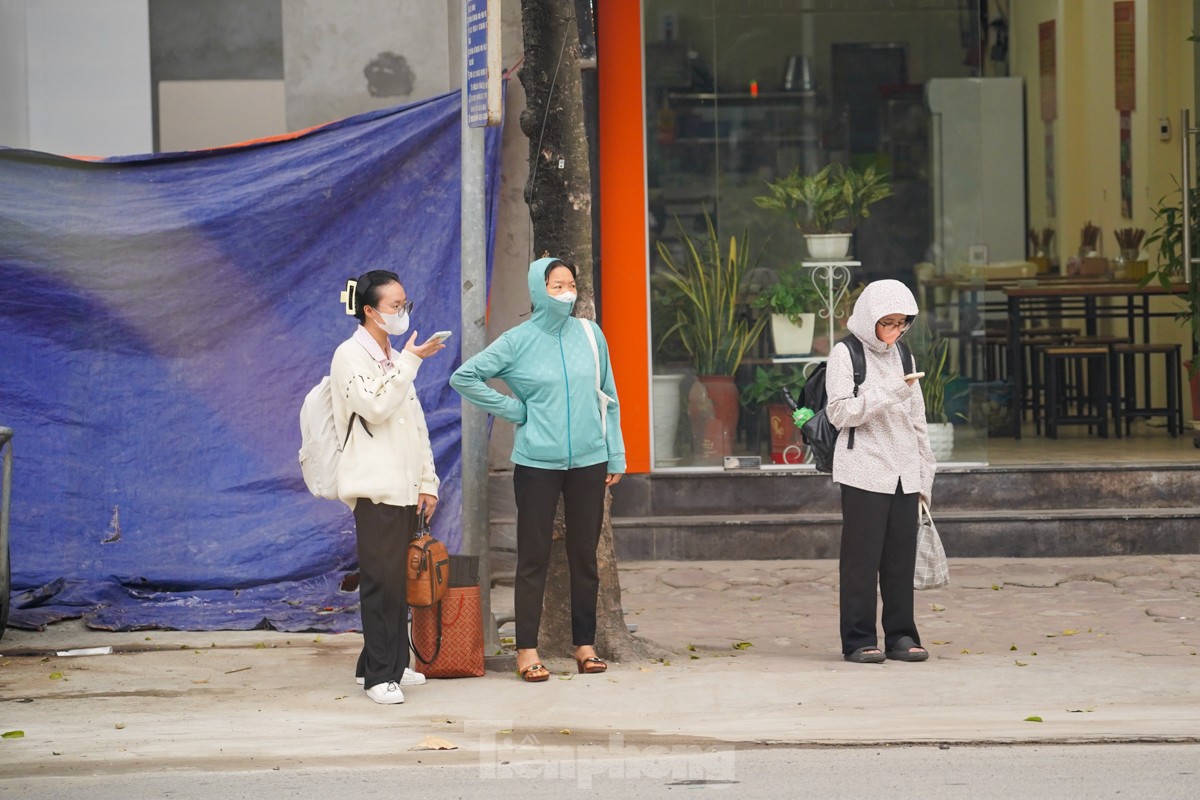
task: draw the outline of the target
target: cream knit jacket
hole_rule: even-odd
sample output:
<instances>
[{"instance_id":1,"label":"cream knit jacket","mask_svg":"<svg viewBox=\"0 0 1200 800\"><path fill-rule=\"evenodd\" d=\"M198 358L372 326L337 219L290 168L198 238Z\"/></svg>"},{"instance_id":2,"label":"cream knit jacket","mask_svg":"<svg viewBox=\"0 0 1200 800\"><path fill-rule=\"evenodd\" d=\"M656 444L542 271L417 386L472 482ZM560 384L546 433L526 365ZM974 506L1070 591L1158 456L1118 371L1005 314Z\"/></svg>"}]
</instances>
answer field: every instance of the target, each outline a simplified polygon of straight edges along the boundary
<instances>
[{"instance_id":1,"label":"cream knit jacket","mask_svg":"<svg viewBox=\"0 0 1200 800\"><path fill-rule=\"evenodd\" d=\"M398 506L416 506L419 493L437 496L439 484L423 410L413 384L423 359L405 350L394 354L394 366L386 367L352 337L340 345L333 356L331 374L334 421L339 437L344 440L351 413L357 413L366 423L370 436L357 419L340 457L338 467L338 496L353 510L358 498L366 498L376 503Z\"/></svg>"},{"instance_id":2,"label":"cream knit jacket","mask_svg":"<svg viewBox=\"0 0 1200 800\"><path fill-rule=\"evenodd\" d=\"M891 314L903 314L915 318L918 308L911 291L897 280L880 280L867 285L857 301L846 328L864 344L866 372L858 394L854 396L853 370L849 349L840 343L831 352L826 374L827 417L838 430L855 427L854 449L848 449L847 431L838 436L834 458L833 481L872 492L894 494L899 482L905 494L920 493L930 504L936 464L928 440L923 395L918 381L911 388L902 379L910 367L902 364L898 348L884 344L875 334L875 322Z\"/></svg>"}]
</instances>

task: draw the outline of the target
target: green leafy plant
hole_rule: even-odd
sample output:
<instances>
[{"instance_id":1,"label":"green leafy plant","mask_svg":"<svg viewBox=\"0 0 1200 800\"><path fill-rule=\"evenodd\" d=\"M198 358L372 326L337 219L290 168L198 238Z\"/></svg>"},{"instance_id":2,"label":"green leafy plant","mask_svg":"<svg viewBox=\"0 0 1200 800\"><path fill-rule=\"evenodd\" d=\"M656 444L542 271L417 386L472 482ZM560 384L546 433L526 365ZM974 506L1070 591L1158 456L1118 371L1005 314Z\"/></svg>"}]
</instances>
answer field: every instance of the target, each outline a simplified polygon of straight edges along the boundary
<instances>
[{"instance_id":1,"label":"green leafy plant","mask_svg":"<svg viewBox=\"0 0 1200 800\"><path fill-rule=\"evenodd\" d=\"M754 202L761 208L777 211L790 216L795 226L806 233L824 233L851 232L864 219L870 216L870 206L893 194L886 174L879 172L872 166L860 171L833 162L812 175L802 175L798 169L786 176L767 184L769 194L755 197Z\"/></svg>"},{"instance_id":2,"label":"green leafy plant","mask_svg":"<svg viewBox=\"0 0 1200 800\"><path fill-rule=\"evenodd\" d=\"M1159 200L1158 208L1153 209L1157 226L1145 240L1146 247L1158 244L1156 265L1142 281L1142 286L1154 281L1166 289L1185 277L1182 248L1183 228L1182 187ZM1175 316L1181 325L1190 326L1193 352L1200 352L1200 265L1193 264L1191 279L1181 297L1186 307ZM1200 248L1200 186L1190 189L1190 204L1193 211L1191 218L1191 239L1195 247ZM1192 358L1189 373L1194 376L1200 368L1200 359Z\"/></svg>"},{"instance_id":3,"label":"green leafy plant","mask_svg":"<svg viewBox=\"0 0 1200 800\"><path fill-rule=\"evenodd\" d=\"M806 381L802 369L787 365L780 365L769 368L757 367L752 381L741 389L741 405L751 410L760 408L773 402L783 402L782 390L787 389L795 399L800 400Z\"/></svg>"},{"instance_id":4,"label":"green leafy plant","mask_svg":"<svg viewBox=\"0 0 1200 800\"><path fill-rule=\"evenodd\" d=\"M658 252L665 266L664 276L669 286L678 292L674 323L661 337L660 344L677 334L699 375L734 375L747 350L757 341L767 320L766 315L752 321L749 316L744 301L746 277L756 263L751 263L748 233L743 233L740 245L736 237L730 236L727 250L723 248L711 218L706 215L707 237L697 245L679 223L685 252L681 260L676 259L664 242L658 242Z\"/></svg>"},{"instance_id":5,"label":"green leafy plant","mask_svg":"<svg viewBox=\"0 0 1200 800\"><path fill-rule=\"evenodd\" d=\"M821 293L813 282L808 271L800 273L790 272L780 277L779 281L761 293L752 304L755 308L767 309L772 313L784 315L794 325L802 325L800 314L813 313L825 306Z\"/></svg>"},{"instance_id":6,"label":"green leafy plant","mask_svg":"<svg viewBox=\"0 0 1200 800\"><path fill-rule=\"evenodd\" d=\"M958 378L957 373L951 368L949 358L949 340L934 335L922 317L918 316L912 328L905 336L904 340L912 352L919 370L926 373L919 381L925 405L926 421L931 424L943 424L951 421L946 409L948 387ZM961 413L955 413L956 418L963 419Z\"/></svg>"}]
</instances>

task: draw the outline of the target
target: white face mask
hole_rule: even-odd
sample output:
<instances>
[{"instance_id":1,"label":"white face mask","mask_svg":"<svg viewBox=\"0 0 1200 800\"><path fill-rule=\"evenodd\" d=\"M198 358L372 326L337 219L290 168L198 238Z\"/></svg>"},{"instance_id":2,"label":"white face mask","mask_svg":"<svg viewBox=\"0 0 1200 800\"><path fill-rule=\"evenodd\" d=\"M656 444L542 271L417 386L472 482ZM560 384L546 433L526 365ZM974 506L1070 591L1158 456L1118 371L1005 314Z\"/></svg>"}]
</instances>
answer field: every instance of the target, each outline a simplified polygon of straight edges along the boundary
<instances>
[{"instance_id":1,"label":"white face mask","mask_svg":"<svg viewBox=\"0 0 1200 800\"><path fill-rule=\"evenodd\" d=\"M398 336L404 334L409 329L409 316L407 312L389 314L378 312L383 322L380 326L388 334Z\"/></svg>"},{"instance_id":2,"label":"white face mask","mask_svg":"<svg viewBox=\"0 0 1200 800\"><path fill-rule=\"evenodd\" d=\"M551 295L551 298L558 301L569 304L573 303L577 298L577 294L571 291L567 291L556 295Z\"/></svg>"}]
</instances>

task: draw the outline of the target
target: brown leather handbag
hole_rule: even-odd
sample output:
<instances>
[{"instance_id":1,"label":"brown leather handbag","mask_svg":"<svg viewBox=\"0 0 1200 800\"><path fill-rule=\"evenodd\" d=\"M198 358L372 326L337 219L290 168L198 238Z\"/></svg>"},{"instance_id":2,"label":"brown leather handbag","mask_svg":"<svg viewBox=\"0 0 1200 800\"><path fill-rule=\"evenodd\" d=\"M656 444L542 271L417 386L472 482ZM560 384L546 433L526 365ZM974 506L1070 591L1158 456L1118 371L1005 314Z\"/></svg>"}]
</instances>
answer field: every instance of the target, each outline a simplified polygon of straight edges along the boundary
<instances>
[{"instance_id":1,"label":"brown leather handbag","mask_svg":"<svg viewBox=\"0 0 1200 800\"><path fill-rule=\"evenodd\" d=\"M421 608L434 606L443 598L449 585L449 554L444 544L431 536L428 521L422 512L419 516L419 523L408 549L407 578L407 601L409 606Z\"/></svg>"}]
</instances>

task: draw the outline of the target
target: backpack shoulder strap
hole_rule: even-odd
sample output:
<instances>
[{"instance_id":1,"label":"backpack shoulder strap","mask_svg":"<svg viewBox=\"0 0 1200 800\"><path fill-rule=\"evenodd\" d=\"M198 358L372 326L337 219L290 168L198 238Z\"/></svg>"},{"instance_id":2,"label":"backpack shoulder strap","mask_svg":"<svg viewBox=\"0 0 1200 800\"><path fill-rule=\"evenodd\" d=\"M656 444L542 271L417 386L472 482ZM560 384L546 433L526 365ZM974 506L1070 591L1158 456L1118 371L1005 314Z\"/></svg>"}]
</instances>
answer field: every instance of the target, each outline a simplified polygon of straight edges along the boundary
<instances>
[{"instance_id":1,"label":"backpack shoulder strap","mask_svg":"<svg viewBox=\"0 0 1200 800\"><path fill-rule=\"evenodd\" d=\"M859 386L865 379L865 373L866 369L864 348L862 342L853 334L848 334L841 342L846 345L851 357L854 385L854 396L858 397ZM847 449L854 449L855 428L851 427L848 431L847 438Z\"/></svg>"},{"instance_id":2,"label":"backpack shoulder strap","mask_svg":"<svg viewBox=\"0 0 1200 800\"><path fill-rule=\"evenodd\" d=\"M854 383L856 388L855 393L857 396L857 386L861 384L865 379L865 373L866 369L864 348L862 343L857 336L850 334L845 337L842 341L846 346L850 354L852 364Z\"/></svg>"}]
</instances>

